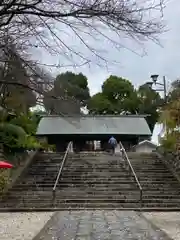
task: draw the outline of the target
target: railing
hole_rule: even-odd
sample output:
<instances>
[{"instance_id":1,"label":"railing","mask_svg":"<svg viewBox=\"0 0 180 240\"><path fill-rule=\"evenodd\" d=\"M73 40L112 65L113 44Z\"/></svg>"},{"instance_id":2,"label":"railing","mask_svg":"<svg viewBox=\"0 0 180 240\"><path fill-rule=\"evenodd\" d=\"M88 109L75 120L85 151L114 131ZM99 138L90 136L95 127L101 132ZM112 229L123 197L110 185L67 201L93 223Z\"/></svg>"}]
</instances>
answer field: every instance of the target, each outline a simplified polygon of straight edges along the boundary
<instances>
[{"instance_id":1,"label":"railing","mask_svg":"<svg viewBox=\"0 0 180 240\"><path fill-rule=\"evenodd\" d=\"M54 202L56 195L56 189L57 185L59 182L59 180L61 176L63 168L67 158L69 152L72 145L72 141L71 143L70 141L68 145L62 161L61 165L59 169L55 183L53 187L52 194L53 192L53 202Z\"/></svg>"},{"instance_id":2,"label":"railing","mask_svg":"<svg viewBox=\"0 0 180 240\"><path fill-rule=\"evenodd\" d=\"M119 142L120 148L121 153L122 151L122 157L125 161L126 162L127 162L130 172L132 172L132 174L136 182L140 192L140 204L142 207L142 188L140 183L135 172L129 159L125 149L122 144L123 143Z\"/></svg>"}]
</instances>

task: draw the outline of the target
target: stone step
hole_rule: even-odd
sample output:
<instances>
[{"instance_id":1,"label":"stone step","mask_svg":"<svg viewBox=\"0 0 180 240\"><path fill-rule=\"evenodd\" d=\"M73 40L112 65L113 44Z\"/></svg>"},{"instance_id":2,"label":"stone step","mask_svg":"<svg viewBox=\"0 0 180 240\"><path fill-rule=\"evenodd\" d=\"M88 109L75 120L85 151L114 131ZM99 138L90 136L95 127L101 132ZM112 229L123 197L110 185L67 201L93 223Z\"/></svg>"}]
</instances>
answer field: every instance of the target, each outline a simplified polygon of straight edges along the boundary
<instances>
[{"instance_id":1,"label":"stone step","mask_svg":"<svg viewBox=\"0 0 180 240\"><path fill-rule=\"evenodd\" d=\"M172 194L177 195L179 195L180 193L180 188L176 189L176 188L174 189L170 188L162 189L164 188L156 189L152 188L152 189L145 188L144 190L143 188L143 195L159 195L163 194L174 195Z\"/></svg>"},{"instance_id":2,"label":"stone step","mask_svg":"<svg viewBox=\"0 0 180 240\"><path fill-rule=\"evenodd\" d=\"M90 190L92 191L96 190L97 191L106 191L113 190L120 191L125 189L131 191L129 190L134 190L132 189L137 188L136 184L134 182L134 187L133 184L124 184L110 185L102 185L104 184L94 185L85 184L73 185L74 184L65 185L61 184L57 186L57 191L60 187L60 189L67 189L65 190L69 191L69 188L82 189L86 189L86 191ZM40 184L42 185L31 185L33 186L27 185L23 187L19 185L20 186L16 186L15 190L21 191L22 189L25 190L32 189L30 190L39 189L44 189L44 190L49 188L53 188L54 185L47 185L49 184L44 185Z\"/></svg>"},{"instance_id":3,"label":"stone step","mask_svg":"<svg viewBox=\"0 0 180 240\"><path fill-rule=\"evenodd\" d=\"M90 198L88 197L95 198L119 198L121 195L121 199L123 197L125 200L130 194L130 196L134 194L135 195L139 198L139 192L138 190L131 192L133 193L129 193L126 191L121 191L118 195L118 192L116 191L105 192L101 191L94 193L96 192L91 192L87 193L86 191L82 192L83 191L76 191L74 190L70 192L62 190L56 192L56 197L68 197L69 195L69 198L75 197L76 198ZM51 190L47 191L35 190L37 191L26 190L28 191L22 190L24 191L14 191L10 193L10 192L7 194L8 198L27 197L36 197L40 196L44 198L51 198L52 196L52 192ZM165 192L163 193L159 193L153 192L149 194L145 193L143 193L143 199L180 199L180 195L177 193L172 194L174 193L169 194Z\"/></svg>"},{"instance_id":4,"label":"stone step","mask_svg":"<svg viewBox=\"0 0 180 240\"><path fill-rule=\"evenodd\" d=\"M65 172L69 171L71 172L75 171L82 172L94 172L92 171L99 172L97 171L102 172L113 172L126 171L125 168L120 168L117 166L114 168L106 168L102 167L94 168L90 168L80 167L82 168L76 167L72 167L74 168L68 167L64 167L63 170ZM167 169L153 169L155 170L147 169L135 169L134 167L135 172L140 173L153 173L151 174L156 173L163 173L161 174L167 173L171 174L169 170Z\"/></svg>"},{"instance_id":5,"label":"stone step","mask_svg":"<svg viewBox=\"0 0 180 240\"><path fill-rule=\"evenodd\" d=\"M156 165L150 164L137 164L133 162L132 161L132 166L136 169L140 169L141 171L142 168L147 169L154 169L152 170L157 169L168 169L166 165L162 163L158 164L159 165L155 164Z\"/></svg>"},{"instance_id":6,"label":"stone step","mask_svg":"<svg viewBox=\"0 0 180 240\"><path fill-rule=\"evenodd\" d=\"M170 172L169 169L165 168L159 168L155 167L150 169L151 168L146 167L148 168L139 168L133 167L134 171L137 172L143 172L141 171L150 172L163 172L161 173L166 172Z\"/></svg>"},{"instance_id":7,"label":"stone step","mask_svg":"<svg viewBox=\"0 0 180 240\"><path fill-rule=\"evenodd\" d=\"M159 186L157 185L147 184L146 186L148 187L143 187L143 191L148 191L148 189L151 191L170 191L168 192L175 191L180 191L180 184L175 185L175 188L173 188L173 185L166 183L164 183ZM17 184L11 189L12 191L16 189L21 190L24 188L25 189L32 188L34 189L39 188L48 189L54 186L54 183L50 183L46 182L48 183L39 183L41 184L36 183L32 184L33 183L27 184L23 184L19 183ZM130 187L131 188L136 187L136 182L134 181L135 182L130 182L123 184L120 185L119 183L103 184L103 183L104 182L94 185L98 187L98 191L100 190L99 188L105 186L107 191L107 187L109 187L109 189L119 189L124 188L123 185L129 185ZM59 189L59 187L61 188L65 186L65 187L72 186L72 184L66 185L60 182L59 182L57 186ZM88 184L84 184L83 182L78 185L80 187L87 187Z\"/></svg>"},{"instance_id":8,"label":"stone step","mask_svg":"<svg viewBox=\"0 0 180 240\"><path fill-rule=\"evenodd\" d=\"M109 186L101 185L98 186L97 184L95 187L95 185L91 187L87 184L88 185L78 185L80 186L74 185L69 185L68 188L72 187L73 188L79 188L83 189L85 188L88 192L89 190L96 191L107 191L114 190L118 191L125 190L133 190L135 188L139 189L135 182L133 183L135 184L124 184L118 185L113 184ZM147 188L143 187L143 191L150 191L148 192L155 191L157 192L164 191L162 192L167 191L165 192L170 191L168 192L178 191L176 192L180 191L180 187L172 189L168 186L164 186L162 190L162 187L157 187L155 188L150 186ZM60 184L58 186L57 184L57 189L60 189L67 188L67 186L64 186Z\"/></svg>"},{"instance_id":9,"label":"stone step","mask_svg":"<svg viewBox=\"0 0 180 240\"><path fill-rule=\"evenodd\" d=\"M84 172L84 173L88 172L93 173L93 171L97 173L101 172L105 173L120 174L118 173L123 174L125 175L128 174L129 171L123 168L119 168L113 169L112 168L105 171L105 170L100 168L100 169L84 169L80 170L75 168L73 169L68 168L70 169L63 169L63 173L65 174L68 173L66 174L70 173L68 174L75 173L80 173ZM144 171L142 170L143 171L138 171L138 174L143 176L147 174L151 176L154 175L154 172L152 171L147 172L149 171L142 172ZM166 176L171 175L172 177L172 173L169 171L165 171L167 172L156 172L156 175L162 175ZM38 170L41 171L41 169Z\"/></svg>"},{"instance_id":10,"label":"stone step","mask_svg":"<svg viewBox=\"0 0 180 240\"><path fill-rule=\"evenodd\" d=\"M38 176L53 176L53 177L57 176L58 172L59 171L48 171L50 170L46 171L40 171L36 170L38 171L33 171L33 172L29 170L27 174L29 174L27 175L33 177L31 178Z\"/></svg>"},{"instance_id":11,"label":"stone step","mask_svg":"<svg viewBox=\"0 0 180 240\"><path fill-rule=\"evenodd\" d=\"M171 202L173 203L169 202L163 203L164 202L160 203L144 203L143 202L142 207L151 208L157 207L156 208L158 207L163 208L179 208L180 206L180 202Z\"/></svg>"},{"instance_id":12,"label":"stone step","mask_svg":"<svg viewBox=\"0 0 180 240\"><path fill-rule=\"evenodd\" d=\"M43 162L41 163L37 162L31 166L30 169L33 169L31 170L35 169L35 170L40 167L43 168L54 168L60 166L61 166L61 161L60 163L56 162L58 163L53 162L47 163Z\"/></svg>"},{"instance_id":13,"label":"stone step","mask_svg":"<svg viewBox=\"0 0 180 240\"><path fill-rule=\"evenodd\" d=\"M132 158L129 159L132 165L135 166L141 166L139 165L146 166L150 166L154 165L153 166L157 165L158 166L162 166L162 165L164 166L165 165L163 161L159 160L149 160L151 161L140 159L130 159Z\"/></svg>"},{"instance_id":14,"label":"stone step","mask_svg":"<svg viewBox=\"0 0 180 240\"><path fill-rule=\"evenodd\" d=\"M90 194L97 195L95 194L106 195L114 195L121 194L130 195L136 193L140 194L139 193L139 189L134 187L129 190L129 188L121 188L120 190L116 188L97 188L99 189L93 188L88 188L83 186L80 190L80 188L71 187L67 188L62 188L61 186L57 186L56 191L57 194L73 194L78 195L82 194L82 195L86 194ZM46 194L52 194L52 188L48 187L38 188L39 187L29 188L17 188L13 187L9 193L14 195L17 194L30 194L30 192L33 194L38 194L36 193L41 192L43 191L48 193ZM157 194L157 191L154 192ZM177 194L177 190L175 193ZM149 194L148 192L147 194Z\"/></svg>"},{"instance_id":15,"label":"stone step","mask_svg":"<svg viewBox=\"0 0 180 240\"><path fill-rule=\"evenodd\" d=\"M94 181L98 180L99 181L123 181L134 180L134 177L129 175L125 176L118 176L120 177L112 176L83 176L85 177L81 176L65 176L65 175L60 178L60 181L81 181L85 180Z\"/></svg>"},{"instance_id":16,"label":"stone step","mask_svg":"<svg viewBox=\"0 0 180 240\"><path fill-rule=\"evenodd\" d=\"M98 172L116 172L114 173L119 172L126 172L128 171L124 165L124 167L120 167L118 166L103 168L105 167L89 168L90 167L84 168L86 167L80 168L75 166L73 167L65 167L63 168L63 172L75 172L73 171L78 172L95 172L93 171Z\"/></svg>"},{"instance_id":17,"label":"stone step","mask_svg":"<svg viewBox=\"0 0 180 240\"><path fill-rule=\"evenodd\" d=\"M116 195L112 196L102 195L98 195L92 196L94 195L75 196L64 196L56 195L56 202L66 201L70 202L71 201L78 202L91 202L95 201L100 202L100 201L105 202L110 201L110 200L114 202L139 202L140 199L139 196L134 196L132 199L132 196L128 197L123 195ZM15 200L17 201L21 201L23 198L23 201L27 201L31 202L35 201L39 201L40 198L43 202L46 201L52 201L52 195L44 195L40 194L42 195L26 195L22 197L23 196L9 196L7 200L6 198L3 202L3 203ZM172 198L156 198L152 197L146 198L143 195L143 203L180 203L180 196L176 196ZM42 199L43 196L43 201Z\"/></svg>"},{"instance_id":18,"label":"stone step","mask_svg":"<svg viewBox=\"0 0 180 240\"><path fill-rule=\"evenodd\" d=\"M156 199L152 198L144 199L143 197L143 202L144 204L148 203L146 204L156 203L171 204L175 203L179 205L180 203L180 197L179 199L175 198L177 199Z\"/></svg>"},{"instance_id":19,"label":"stone step","mask_svg":"<svg viewBox=\"0 0 180 240\"><path fill-rule=\"evenodd\" d=\"M135 182L135 180L133 179L126 180L128 179L123 180L119 179L121 180L112 181L114 180L107 180L95 179L97 180L89 179L83 179L85 180L79 179L81 180L61 180L60 179L59 184L64 185L69 184L73 184L80 185L88 183L89 184L103 184L107 185L116 184L114 185L121 184L134 184ZM45 182L34 180L36 181L30 181L20 182L19 185L31 186L36 184L37 185L41 184L40 185L44 184L53 185L55 184L55 181L49 181ZM162 184L161 182L160 184Z\"/></svg>"},{"instance_id":20,"label":"stone step","mask_svg":"<svg viewBox=\"0 0 180 240\"><path fill-rule=\"evenodd\" d=\"M55 159L51 158L47 158L49 159L36 159L32 162L33 163L31 164L36 166L36 164L39 165L43 165L48 164L46 165L51 164L61 164L63 159L64 158L53 158Z\"/></svg>"},{"instance_id":21,"label":"stone step","mask_svg":"<svg viewBox=\"0 0 180 240\"><path fill-rule=\"evenodd\" d=\"M78 160L78 162L74 161L76 162L71 162L71 164L68 160L65 164L66 167L70 167L73 168L77 166L77 167L88 168L100 168L100 167L104 168L108 168L113 167L111 168L118 166L122 167L123 166L126 164L124 161L118 162L119 161L113 162L97 162L99 161L93 162L89 162L91 161L87 162L88 161L83 162L84 161L79 162Z\"/></svg>"},{"instance_id":22,"label":"stone step","mask_svg":"<svg viewBox=\"0 0 180 240\"><path fill-rule=\"evenodd\" d=\"M130 180L119 180L119 179L115 181L113 180L103 180L99 179L93 180L86 179L84 180L80 179L82 180L63 180L59 181L59 184L82 184L86 183L93 184L107 184L105 185L112 184L128 184L135 183L135 181L134 179ZM140 181L140 183L142 187L145 186L153 185L153 187L160 186L164 186L175 187L180 186L180 183L176 181L167 182L163 181L151 181L153 182L145 181ZM36 182L36 184L40 184L42 182ZM22 184L24 184L23 182ZM52 183L53 185L53 182Z\"/></svg>"},{"instance_id":23,"label":"stone step","mask_svg":"<svg viewBox=\"0 0 180 240\"><path fill-rule=\"evenodd\" d=\"M162 194L155 194L147 195L143 194L143 199L180 199L180 195L179 194L173 195L172 194L170 195L166 193L164 195Z\"/></svg>"},{"instance_id":24,"label":"stone step","mask_svg":"<svg viewBox=\"0 0 180 240\"><path fill-rule=\"evenodd\" d=\"M154 176L147 178L149 177L142 176L138 176L137 174L137 177L140 182L143 181L150 181L148 182L155 181L162 181L166 182L177 181L174 176L168 176L170 177L165 176L167 177L160 176L156 176L152 177Z\"/></svg>"},{"instance_id":25,"label":"stone step","mask_svg":"<svg viewBox=\"0 0 180 240\"><path fill-rule=\"evenodd\" d=\"M19 189L30 187L35 187L37 186L42 187L46 187L44 188L49 187L53 186L51 187L53 187L55 183L45 183L41 182L40 184L35 183L33 184L27 184L29 183L25 184L21 184L21 183L15 185L14 187L17 189L18 189L21 188Z\"/></svg>"},{"instance_id":26,"label":"stone step","mask_svg":"<svg viewBox=\"0 0 180 240\"><path fill-rule=\"evenodd\" d=\"M110 194L102 192L97 193L95 194L92 192L87 193L86 191L76 191L69 192L61 190L62 191L56 191L56 198L60 199L65 198L83 198L81 199L88 198L98 198L105 199L103 198L110 199L115 199L119 198L128 199L133 197L134 198L139 199L139 191L133 192L133 193L121 192L121 194L117 194L117 192L115 191L110 193ZM13 195L12 192L7 194L5 197L5 199L14 199L29 198L27 199L33 198L37 198L42 197L42 202L45 198L52 199L53 194L52 191L29 191L31 190L28 191L16 192L15 191Z\"/></svg>"},{"instance_id":27,"label":"stone step","mask_svg":"<svg viewBox=\"0 0 180 240\"><path fill-rule=\"evenodd\" d=\"M68 158L68 160L65 164L65 166L73 167L75 166L84 168L82 167L98 167L102 166L103 167L107 167L107 168L111 166L113 167L118 165L119 166L124 166L125 162L123 161L106 162L98 162L96 159L96 162L79 161L74 161L70 162Z\"/></svg>"},{"instance_id":28,"label":"stone step","mask_svg":"<svg viewBox=\"0 0 180 240\"><path fill-rule=\"evenodd\" d=\"M65 153L48 153L50 154L44 153L40 153L36 156L39 158L43 158L42 159L50 157L63 157Z\"/></svg>"},{"instance_id":29,"label":"stone step","mask_svg":"<svg viewBox=\"0 0 180 240\"><path fill-rule=\"evenodd\" d=\"M74 181L75 179L79 180L90 179L88 180L95 179L99 179L103 180L111 179L115 181L116 180L125 180L134 179L134 176L131 174L124 174L120 175L114 174L107 174L107 175L102 173L100 174L78 174L72 173L74 174L67 174L63 173L61 176L61 179L66 179ZM148 182L146 181L152 182L156 181L169 182L178 182L174 176L166 176L164 177L163 175L159 176L155 175L156 176L143 176L137 175L137 179L138 178L140 182ZM46 181L55 181L58 173L54 174L46 173L48 175L43 174L43 175L38 174L32 176L31 174L24 177L24 181L29 181L33 180L40 181L44 181L46 178Z\"/></svg>"},{"instance_id":30,"label":"stone step","mask_svg":"<svg viewBox=\"0 0 180 240\"><path fill-rule=\"evenodd\" d=\"M99 175L99 178L107 177L112 178L126 178L133 177L135 176L131 173L109 173L109 174L101 172L97 173L96 172L92 173L82 173L72 172L66 173L62 172L61 177L64 178L72 179L79 178L84 178L88 179L93 178L97 178ZM171 175L152 175L146 176L148 175L142 175L136 174L136 175L138 179L143 181L150 180L148 181L157 180L167 181L174 180L175 178L175 177ZM48 174L44 176L50 176L52 175L54 177L58 175L56 175ZM40 174L36 176L42 177L45 175L40 175Z\"/></svg>"},{"instance_id":31,"label":"stone step","mask_svg":"<svg viewBox=\"0 0 180 240\"><path fill-rule=\"evenodd\" d=\"M98 175L100 176L94 175L80 175L82 176L76 175L78 176L74 175L73 176L69 175L65 175L65 174L60 178L62 179L75 180L78 179L76 180L90 179L88 180L95 179L102 179L107 180L107 179L111 180L111 179L115 181L116 180L118 180L123 179L121 180L130 179L134 179L134 176L132 174L128 174L127 172L127 175L113 176L106 176ZM174 176L168 177L164 179L162 176L158 177L154 177L150 178L147 176L139 177L138 175L138 179L142 179L142 181L169 181L167 182L173 181L177 181ZM41 176L36 177L36 179L41 179ZM30 177L27 179L31 179L31 177ZM51 177L50 175L49 177Z\"/></svg>"},{"instance_id":32,"label":"stone step","mask_svg":"<svg viewBox=\"0 0 180 240\"><path fill-rule=\"evenodd\" d=\"M87 181L75 182L66 182L62 181L58 183L59 185L68 187L73 185L78 187L82 186L91 185L95 187L97 186L97 187L101 186L102 187L104 186L109 187L118 186L120 184L124 186L124 185L128 185L128 186L136 184L135 181L131 181L113 182L98 182L100 181L92 182ZM49 182L45 183L39 182L35 182L37 183L20 183L16 185L16 188L31 187L37 186L42 187L47 187L52 186L56 183L54 182Z\"/></svg>"},{"instance_id":33,"label":"stone step","mask_svg":"<svg viewBox=\"0 0 180 240\"><path fill-rule=\"evenodd\" d=\"M135 199L128 199L120 198L120 197L115 199L113 198L109 199L105 198L104 199L100 198L90 198L92 197L86 198L77 198L79 197L73 198L57 198L53 201L52 202L52 197L50 198L45 198L44 197L43 202L42 199L37 197L38 198L30 198L27 197L19 199L19 202L24 202L28 203L28 202L32 203L36 203L40 201L41 200L43 203L48 202L63 203L101 203L101 202L105 203L109 202L118 203L139 203L139 199L133 198ZM8 203L12 202L13 204L13 199L10 200L12 201L8 201Z\"/></svg>"},{"instance_id":34,"label":"stone step","mask_svg":"<svg viewBox=\"0 0 180 240\"><path fill-rule=\"evenodd\" d=\"M46 207L38 207L34 208L26 207L6 207L0 208L0 212L2 213L11 212L17 213L28 212L35 212L33 211L40 212L49 212L64 211L68 211L66 210L73 211L84 211L89 210L87 211L101 210L105 210L110 211L115 210L124 211L128 211L147 212L179 212L180 210L180 208L178 207L166 208L168 207L153 207L149 208L143 207L144 208L137 207L137 206L133 208L131 207L115 207L117 208L111 207L111 208L107 206L108 207L104 206L103 208L99 207L101 208L95 207L97 208L92 207L84 208L86 207L70 208L65 208L53 206L48 206Z\"/></svg>"},{"instance_id":35,"label":"stone step","mask_svg":"<svg viewBox=\"0 0 180 240\"><path fill-rule=\"evenodd\" d=\"M41 161L41 162L49 160L53 159L51 160L57 160L61 159L61 161L64 157L64 155L59 156L61 155L54 155L50 156L46 155L48 156L38 156L34 159L37 161Z\"/></svg>"},{"instance_id":36,"label":"stone step","mask_svg":"<svg viewBox=\"0 0 180 240\"><path fill-rule=\"evenodd\" d=\"M80 208L95 208L93 209L100 208L102 209L107 208L113 208L111 209L120 208L130 208L134 207L135 208L140 207L140 204L135 202L135 203L115 203L117 202L113 203L111 201L106 203L67 203L56 203L52 204L52 202L43 202L41 201L37 202L32 202L34 203L28 202L12 203L8 203L3 206L7 208L9 207L24 208L35 208L33 209L39 208L43 208L47 207L48 208L53 206L54 207L59 207L62 209L76 209L78 210Z\"/></svg>"},{"instance_id":37,"label":"stone step","mask_svg":"<svg viewBox=\"0 0 180 240\"><path fill-rule=\"evenodd\" d=\"M69 203L80 203L78 204L85 203L105 203L138 203L141 201L138 199L125 199L121 198L115 199L108 199L104 198L102 201L102 199L94 198L85 199L79 198L70 199L72 198L61 199L57 199L59 198L55 199L54 203L59 204L64 203L68 204ZM147 204L156 204L160 203L165 204L180 204L180 199L171 200L169 199L166 200L162 199L143 199L143 201L142 201L144 205ZM23 202L29 202L33 203L39 202L39 200L35 198L34 199L30 199L26 198L28 199L23 199ZM42 201L45 202L52 202L51 199L46 199Z\"/></svg>"},{"instance_id":38,"label":"stone step","mask_svg":"<svg viewBox=\"0 0 180 240\"><path fill-rule=\"evenodd\" d=\"M168 182L160 183L147 183L149 182L144 183L140 182L141 185L143 189L146 188L152 189L153 188L177 188L179 187L180 189L180 183L176 182L177 183L166 183Z\"/></svg>"},{"instance_id":39,"label":"stone step","mask_svg":"<svg viewBox=\"0 0 180 240\"><path fill-rule=\"evenodd\" d=\"M71 177L61 177L59 181L60 182L79 182L83 183L83 181L96 182L106 182L104 183L113 182L133 182L135 181L134 177L127 177L115 178L111 178L103 177L105 178L99 177L98 179L97 175L95 178L91 177L92 178L83 177L79 177L79 176L75 178ZM32 179L33 178L26 178L17 182L17 184L22 184L43 183L41 182L48 183L55 183L56 179L57 176L52 177L46 176L42 177L36 177Z\"/></svg>"}]
</instances>

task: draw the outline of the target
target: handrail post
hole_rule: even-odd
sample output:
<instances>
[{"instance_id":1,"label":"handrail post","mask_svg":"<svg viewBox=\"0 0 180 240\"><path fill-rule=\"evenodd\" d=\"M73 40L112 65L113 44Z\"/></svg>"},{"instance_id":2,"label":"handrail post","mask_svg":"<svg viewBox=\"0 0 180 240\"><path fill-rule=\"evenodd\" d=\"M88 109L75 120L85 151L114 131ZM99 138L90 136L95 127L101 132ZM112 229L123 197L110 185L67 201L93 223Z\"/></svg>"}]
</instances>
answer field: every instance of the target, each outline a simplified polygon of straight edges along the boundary
<instances>
[{"instance_id":1,"label":"handrail post","mask_svg":"<svg viewBox=\"0 0 180 240\"><path fill-rule=\"evenodd\" d=\"M142 187L140 190L140 208L142 208Z\"/></svg>"},{"instance_id":2,"label":"handrail post","mask_svg":"<svg viewBox=\"0 0 180 240\"><path fill-rule=\"evenodd\" d=\"M56 190L54 188L52 191L52 205L54 205L56 196Z\"/></svg>"}]
</instances>

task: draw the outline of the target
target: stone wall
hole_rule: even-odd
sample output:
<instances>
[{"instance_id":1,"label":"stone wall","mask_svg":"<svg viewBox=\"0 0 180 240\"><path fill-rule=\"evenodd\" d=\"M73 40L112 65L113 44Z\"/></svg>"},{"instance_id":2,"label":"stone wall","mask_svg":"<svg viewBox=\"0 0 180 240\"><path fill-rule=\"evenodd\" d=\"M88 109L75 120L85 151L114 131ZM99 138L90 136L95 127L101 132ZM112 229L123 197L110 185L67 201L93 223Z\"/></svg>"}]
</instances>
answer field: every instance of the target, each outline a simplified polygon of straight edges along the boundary
<instances>
[{"instance_id":1,"label":"stone wall","mask_svg":"<svg viewBox=\"0 0 180 240\"><path fill-rule=\"evenodd\" d=\"M163 152L162 148L161 150L158 151L159 158L160 156L164 162L167 166L172 172L176 178L180 181L180 151L178 151L174 153L169 153L171 152L167 153Z\"/></svg>"},{"instance_id":2,"label":"stone wall","mask_svg":"<svg viewBox=\"0 0 180 240\"><path fill-rule=\"evenodd\" d=\"M32 162L38 153L38 151L33 151L35 152L31 152L25 156L27 157L25 159L24 157L22 164L21 164L18 166L14 167L11 169L1 169L0 172L0 200L3 194L4 195L9 189L13 187L13 186L21 175L25 173Z\"/></svg>"}]
</instances>

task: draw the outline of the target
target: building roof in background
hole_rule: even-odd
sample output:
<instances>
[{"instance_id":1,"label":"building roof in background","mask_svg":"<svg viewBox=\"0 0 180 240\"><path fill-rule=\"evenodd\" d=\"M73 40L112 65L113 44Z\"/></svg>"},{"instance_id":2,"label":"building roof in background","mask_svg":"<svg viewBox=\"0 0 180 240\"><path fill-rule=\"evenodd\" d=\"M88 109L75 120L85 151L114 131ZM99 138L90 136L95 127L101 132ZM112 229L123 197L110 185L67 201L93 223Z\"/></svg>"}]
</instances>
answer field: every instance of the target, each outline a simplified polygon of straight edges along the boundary
<instances>
[{"instance_id":1,"label":"building roof in background","mask_svg":"<svg viewBox=\"0 0 180 240\"><path fill-rule=\"evenodd\" d=\"M93 135L104 134L113 135L123 134L136 135L151 135L149 127L144 117L144 116L133 115L129 115L103 116L76 116L60 117L62 116L50 116L42 117L37 130L37 135L53 135L64 134L68 135L73 134L82 135L80 134Z\"/></svg>"},{"instance_id":2,"label":"building roof in background","mask_svg":"<svg viewBox=\"0 0 180 240\"><path fill-rule=\"evenodd\" d=\"M148 140L144 140L144 141L138 143L140 144L136 145L136 147L144 145L148 145L153 147L157 147L158 146L154 143Z\"/></svg>"}]
</instances>

